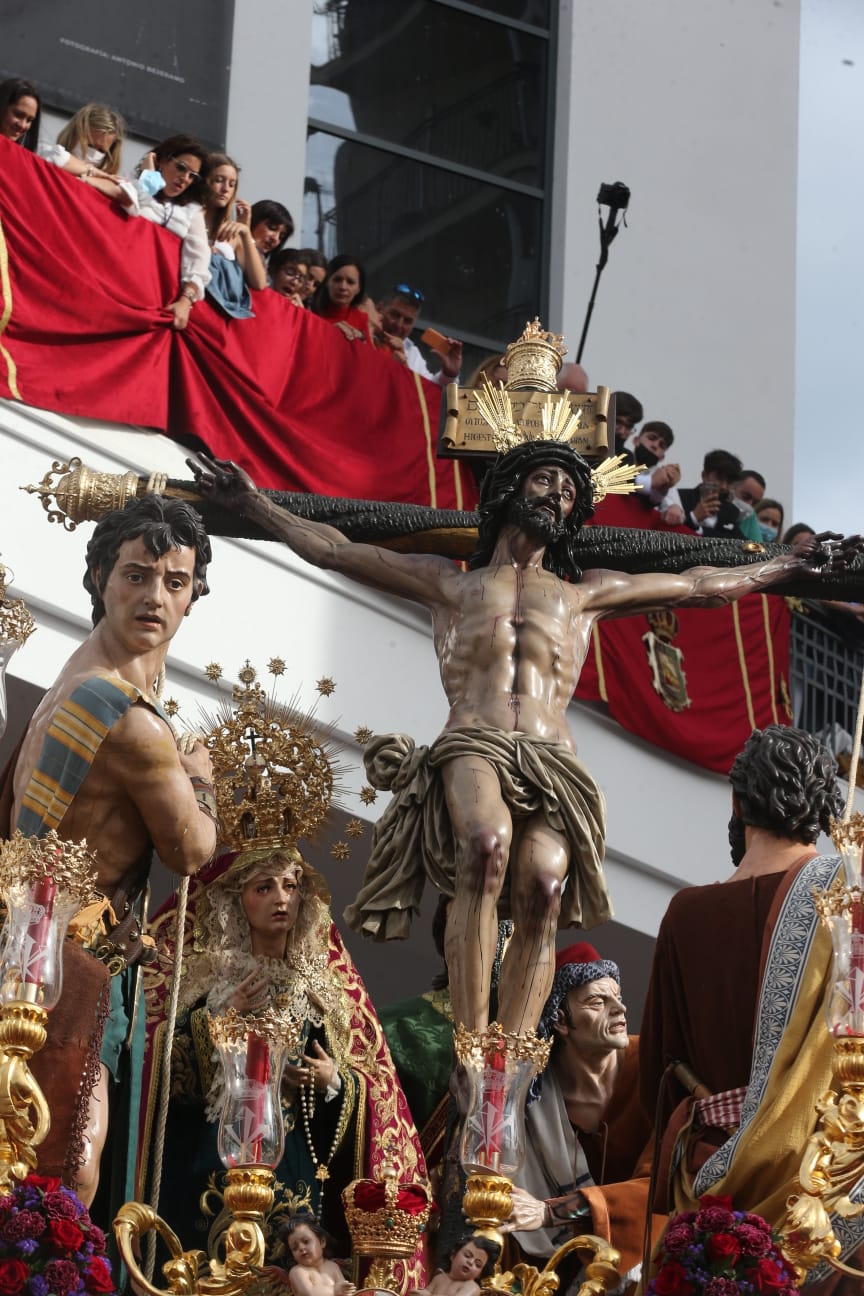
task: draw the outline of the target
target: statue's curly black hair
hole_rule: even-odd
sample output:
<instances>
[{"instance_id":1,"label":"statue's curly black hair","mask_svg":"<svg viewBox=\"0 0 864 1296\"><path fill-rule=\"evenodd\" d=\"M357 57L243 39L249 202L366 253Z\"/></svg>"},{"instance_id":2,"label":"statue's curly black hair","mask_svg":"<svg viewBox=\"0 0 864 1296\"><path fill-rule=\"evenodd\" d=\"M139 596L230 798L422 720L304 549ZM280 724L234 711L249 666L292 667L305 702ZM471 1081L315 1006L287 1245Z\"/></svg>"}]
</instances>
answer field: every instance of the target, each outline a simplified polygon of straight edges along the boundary
<instances>
[{"instance_id":1,"label":"statue's curly black hair","mask_svg":"<svg viewBox=\"0 0 864 1296\"><path fill-rule=\"evenodd\" d=\"M468 565L473 569L488 565L507 515L509 504L519 493L526 476L538 467L548 465L560 467L572 477L577 490L573 511L564 523L564 536L545 547L543 566L560 577L577 581L581 579L582 571L575 559L572 543L581 526L594 512L592 479L590 465L567 444L553 441L530 441L522 444L500 456L484 480L478 510L479 514L478 545Z\"/></svg>"},{"instance_id":2,"label":"statue's curly black hair","mask_svg":"<svg viewBox=\"0 0 864 1296\"><path fill-rule=\"evenodd\" d=\"M766 829L779 836L806 844L813 844L822 832L828 832L831 818L841 815L842 803L838 783L836 762L830 752L807 732L787 726L771 725L762 730L754 730L733 764L729 778L738 803L740 818L746 826Z\"/></svg>"},{"instance_id":3,"label":"statue's curly black hair","mask_svg":"<svg viewBox=\"0 0 864 1296\"><path fill-rule=\"evenodd\" d=\"M212 558L211 544L200 515L187 503L150 494L140 499L129 501L123 510L113 510L100 519L89 542L86 553L86 569L82 584L91 596L93 626L97 625L105 613L102 592L117 561L120 547L126 541L142 538L149 552L158 559L173 548L188 547L196 549L192 601L209 592L206 577L207 567Z\"/></svg>"}]
</instances>

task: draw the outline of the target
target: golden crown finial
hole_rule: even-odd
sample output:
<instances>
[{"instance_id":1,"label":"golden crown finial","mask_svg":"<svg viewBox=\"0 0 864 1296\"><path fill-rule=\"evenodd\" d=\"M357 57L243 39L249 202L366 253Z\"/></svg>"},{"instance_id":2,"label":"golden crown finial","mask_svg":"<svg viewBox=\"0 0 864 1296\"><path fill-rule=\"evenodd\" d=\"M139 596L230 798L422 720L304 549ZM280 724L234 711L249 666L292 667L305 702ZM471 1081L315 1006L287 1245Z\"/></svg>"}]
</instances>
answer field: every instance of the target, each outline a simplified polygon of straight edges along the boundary
<instances>
[{"instance_id":1,"label":"golden crown finial","mask_svg":"<svg viewBox=\"0 0 864 1296\"><path fill-rule=\"evenodd\" d=\"M567 349L562 335L552 333L544 329L537 317L527 323L520 337L506 347L505 358L508 374L506 386L509 391L526 389L541 390L553 392L557 390L557 376Z\"/></svg>"},{"instance_id":2,"label":"golden crown finial","mask_svg":"<svg viewBox=\"0 0 864 1296\"><path fill-rule=\"evenodd\" d=\"M259 684L256 670L247 659L237 674L240 683L233 685L231 701L223 696L216 714L204 714L198 728L204 730L204 742L210 752L220 829L220 844L231 850L283 846L311 836L324 820L332 802L339 770L332 753L329 730L314 720L311 711L301 711L294 702L282 703ZM272 674L281 675L285 664L275 657L270 664Z\"/></svg>"}]
</instances>

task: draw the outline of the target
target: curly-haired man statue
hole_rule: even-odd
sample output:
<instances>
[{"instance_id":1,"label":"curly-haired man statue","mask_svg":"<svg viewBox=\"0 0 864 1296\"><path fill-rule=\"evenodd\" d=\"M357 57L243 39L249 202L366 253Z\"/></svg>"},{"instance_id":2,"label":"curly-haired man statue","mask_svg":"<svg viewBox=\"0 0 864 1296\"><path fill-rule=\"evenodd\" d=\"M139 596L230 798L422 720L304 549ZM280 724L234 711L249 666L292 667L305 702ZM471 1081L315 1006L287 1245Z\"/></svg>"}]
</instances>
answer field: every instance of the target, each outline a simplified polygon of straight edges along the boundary
<instances>
[{"instance_id":1,"label":"curly-haired man statue","mask_svg":"<svg viewBox=\"0 0 864 1296\"><path fill-rule=\"evenodd\" d=\"M233 465L201 458L190 463L203 492L261 525L308 562L421 604L430 611L441 679L450 707L443 732L428 750L417 750L402 736L376 740L365 753L370 780L399 790L378 825L364 887L346 916L351 926L381 939L406 935L426 877L453 899L445 941L455 1019L473 1030L486 1027L499 907L514 917L514 937L502 964L498 1016L507 1031L533 1032L553 981L555 925L594 926L611 916L602 869L604 813L600 791L577 757L565 715L597 620L667 606L723 604L808 568L807 549L741 570L698 568L682 575L579 571L571 549L572 538L594 509L590 466L565 443L527 442L501 456L484 481L478 550L467 574L440 556L402 554L346 540L337 530L290 515L257 491L250 479Z\"/></svg>"},{"instance_id":2,"label":"curly-haired man statue","mask_svg":"<svg viewBox=\"0 0 864 1296\"><path fill-rule=\"evenodd\" d=\"M98 886L109 903L88 943L106 962L82 954L67 942L66 989L53 1016L48 1048L33 1061L44 1087L51 1083L52 1145L40 1149L40 1167L60 1170L89 1204L96 1193L109 1110L140 1083L140 1060L135 1063L134 1026L143 1029L144 1009L137 1009L137 961L142 952L143 899L153 850L170 870L181 875L194 873L214 852L216 835L209 755L202 745L182 754L154 692L171 640L196 599L207 592L206 573L212 550L198 515L187 505L151 495L101 519L87 548L84 584L93 601L93 631L67 662L30 721L4 787L0 833L17 828L26 836L41 836L54 827L65 840L86 840L96 859ZM134 1106L116 1124L129 1145L131 1164L116 1167L130 1195L137 1117Z\"/></svg>"},{"instance_id":3,"label":"curly-haired man statue","mask_svg":"<svg viewBox=\"0 0 864 1296\"><path fill-rule=\"evenodd\" d=\"M842 809L835 761L830 752L804 731L776 724L754 732L733 764L730 839L735 874L724 882L685 888L674 897L660 926L640 1037L640 1087L644 1108L657 1112L656 1136L661 1148L655 1211L691 1209L704 1192L731 1196L736 1209L758 1213L776 1227L783 1221L788 1197L798 1190L797 1176L804 1148L816 1120L816 1105L831 1083L833 1053L823 1009L832 980L831 938L815 912L814 889L824 890L843 869L839 856L818 856L816 841ZM864 1221L836 1225L845 1253L864 1241Z\"/></svg>"}]
</instances>

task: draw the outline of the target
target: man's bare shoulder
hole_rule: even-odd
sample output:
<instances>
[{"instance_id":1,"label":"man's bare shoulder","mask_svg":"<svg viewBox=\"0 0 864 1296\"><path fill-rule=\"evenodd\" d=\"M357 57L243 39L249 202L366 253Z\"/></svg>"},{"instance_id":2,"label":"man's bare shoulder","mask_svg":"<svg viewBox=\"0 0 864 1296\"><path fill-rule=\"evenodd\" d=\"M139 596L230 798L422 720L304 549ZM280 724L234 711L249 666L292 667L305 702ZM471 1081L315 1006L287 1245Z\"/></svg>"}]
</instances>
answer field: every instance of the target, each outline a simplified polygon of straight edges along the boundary
<instances>
[{"instance_id":1,"label":"man's bare shoulder","mask_svg":"<svg viewBox=\"0 0 864 1296\"><path fill-rule=\"evenodd\" d=\"M105 741L114 750L133 748L138 749L139 755L143 754L140 749L151 749L164 747L171 750L176 757L176 741L168 724L142 698L129 707L125 714L116 721L107 735Z\"/></svg>"}]
</instances>

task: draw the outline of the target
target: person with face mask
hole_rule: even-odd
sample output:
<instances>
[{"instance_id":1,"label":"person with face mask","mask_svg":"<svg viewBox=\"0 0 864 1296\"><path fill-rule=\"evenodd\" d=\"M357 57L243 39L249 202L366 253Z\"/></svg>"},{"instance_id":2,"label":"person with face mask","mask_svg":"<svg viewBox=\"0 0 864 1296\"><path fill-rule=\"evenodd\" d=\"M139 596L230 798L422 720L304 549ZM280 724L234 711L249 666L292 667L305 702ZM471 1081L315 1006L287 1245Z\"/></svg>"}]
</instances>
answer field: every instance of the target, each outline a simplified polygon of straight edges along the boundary
<instances>
[{"instance_id":1,"label":"person with face mask","mask_svg":"<svg viewBox=\"0 0 864 1296\"><path fill-rule=\"evenodd\" d=\"M663 513L665 521L671 525L677 525L685 521L676 488L681 476L679 464L665 462L665 457L674 440L673 430L666 422L657 420L646 422L633 438L631 449L624 451L629 461L641 465L644 470L636 477L636 483L641 489L638 497L647 508L659 508Z\"/></svg>"},{"instance_id":2,"label":"person with face mask","mask_svg":"<svg viewBox=\"0 0 864 1296\"><path fill-rule=\"evenodd\" d=\"M784 510L782 504L771 498L763 497L756 505L754 511L760 530L762 543L775 543L782 532L784 521Z\"/></svg>"}]
</instances>

